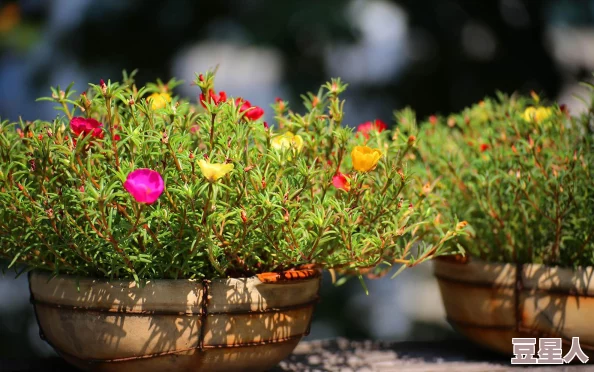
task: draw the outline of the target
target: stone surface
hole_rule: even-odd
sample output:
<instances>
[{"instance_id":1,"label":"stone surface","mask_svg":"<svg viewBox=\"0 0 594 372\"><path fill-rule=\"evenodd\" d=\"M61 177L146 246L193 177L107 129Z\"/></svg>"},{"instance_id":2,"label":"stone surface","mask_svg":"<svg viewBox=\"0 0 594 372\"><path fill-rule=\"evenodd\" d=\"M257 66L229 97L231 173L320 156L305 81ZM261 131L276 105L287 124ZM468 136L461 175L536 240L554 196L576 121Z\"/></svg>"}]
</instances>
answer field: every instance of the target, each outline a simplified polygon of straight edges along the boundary
<instances>
[{"instance_id":1,"label":"stone surface","mask_svg":"<svg viewBox=\"0 0 594 372\"><path fill-rule=\"evenodd\" d=\"M399 342L393 343L365 341L351 341L343 339L301 342L293 354L270 372L298 371L303 372L331 371L346 372L375 372L402 371L419 372L423 371L491 372L527 370L527 372L553 371L565 371L569 372L594 371L594 365L536 366L526 367L510 365L510 359L484 350L466 341L418 342ZM58 358L49 358L42 360L0 360L0 372L55 372L72 372L77 371Z\"/></svg>"}]
</instances>

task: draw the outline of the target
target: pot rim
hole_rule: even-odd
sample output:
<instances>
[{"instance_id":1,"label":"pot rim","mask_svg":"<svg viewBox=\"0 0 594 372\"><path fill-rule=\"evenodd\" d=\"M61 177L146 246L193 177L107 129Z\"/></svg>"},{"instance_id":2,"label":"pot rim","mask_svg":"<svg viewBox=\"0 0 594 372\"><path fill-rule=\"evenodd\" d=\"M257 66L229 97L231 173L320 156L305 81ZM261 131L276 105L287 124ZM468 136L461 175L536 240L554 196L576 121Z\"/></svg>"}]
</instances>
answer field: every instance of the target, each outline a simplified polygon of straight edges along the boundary
<instances>
[{"instance_id":1,"label":"pot rim","mask_svg":"<svg viewBox=\"0 0 594 372\"><path fill-rule=\"evenodd\" d=\"M497 265L502 266L508 265L516 267L518 266L527 267L536 267L549 269L566 270L574 272L589 270L593 270L594 266L581 266L573 267L556 265L552 265L540 263L519 263L515 262L493 261L485 260L475 256L468 255L464 256L460 254L456 254L452 255L447 255L435 257L433 260L455 264L465 265L474 263L481 264Z\"/></svg>"},{"instance_id":2,"label":"pot rim","mask_svg":"<svg viewBox=\"0 0 594 372\"><path fill-rule=\"evenodd\" d=\"M556 266L549 266L542 264L519 264L513 263L491 262L474 257L453 257L436 261L434 267L434 275L438 281L443 281L478 287L503 289L507 288L516 292L531 290L561 293L583 297L594 297L594 266L571 268Z\"/></svg>"},{"instance_id":3,"label":"pot rim","mask_svg":"<svg viewBox=\"0 0 594 372\"><path fill-rule=\"evenodd\" d=\"M321 270L310 268L290 270L280 272L267 272L244 277L214 278L215 279L202 278L166 279L156 278L140 279L139 283L145 284L150 283L156 284L161 283L179 283L183 282L202 283L206 281L210 283L219 283L242 282L253 280L257 280L264 284L285 284L316 279L321 276ZM89 282L109 284L123 284L136 283L135 279L111 279L104 277L83 276L72 274L55 274L46 270L39 270L35 269L28 272L28 279L33 275L41 277L47 277L49 281L53 279L58 278L76 281L77 283L82 282Z\"/></svg>"}]
</instances>

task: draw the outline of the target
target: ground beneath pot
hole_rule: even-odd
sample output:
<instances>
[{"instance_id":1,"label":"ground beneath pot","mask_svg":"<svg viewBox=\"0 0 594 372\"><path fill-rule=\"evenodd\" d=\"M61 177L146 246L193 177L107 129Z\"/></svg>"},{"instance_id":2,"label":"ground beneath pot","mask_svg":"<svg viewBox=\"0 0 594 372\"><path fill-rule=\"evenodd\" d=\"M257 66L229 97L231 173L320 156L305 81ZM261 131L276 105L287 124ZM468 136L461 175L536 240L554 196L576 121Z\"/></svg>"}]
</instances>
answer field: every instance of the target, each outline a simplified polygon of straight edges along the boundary
<instances>
[{"instance_id":1,"label":"ground beneath pot","mask_svg":"<svg viewBox=\"0 0 594 372\"><path fill-rule=\"evenodd\" d=\"M419 342L400 342L394 343L367 341L351 341L344 339L321 341L309 341L300 343L294 353L270 372L298 371L303 372L326 371L355 372L420 371L490 372L527 370L527 372L548 371L594 371L594 365L550 366L523 367L510 365L510 359L493 354L465 341ZM58 358L35 360L0 360L0 372L72 372L77 371Z\"/></svg>"},{"instance_id":2,"label":"ground beneath pot","mask_svg":"<svg viewBox=\"0 0 594 372\"><path fill-rule=\"evenodd\" d=\"M510 358L506 358L485 350L467 341L417 342L401 342L393 343L366 341L351 341L344 339L301 342L294 353L271 372L292 371L336 371L345 372L349 371L366 372L408 371L412 372L433 371L477 372L481 371L490 372L526 370L530 372L545 371L583 371L594 371L594 365L548 366L526 367L510 365Z\"/></svg>"}]
</instances>

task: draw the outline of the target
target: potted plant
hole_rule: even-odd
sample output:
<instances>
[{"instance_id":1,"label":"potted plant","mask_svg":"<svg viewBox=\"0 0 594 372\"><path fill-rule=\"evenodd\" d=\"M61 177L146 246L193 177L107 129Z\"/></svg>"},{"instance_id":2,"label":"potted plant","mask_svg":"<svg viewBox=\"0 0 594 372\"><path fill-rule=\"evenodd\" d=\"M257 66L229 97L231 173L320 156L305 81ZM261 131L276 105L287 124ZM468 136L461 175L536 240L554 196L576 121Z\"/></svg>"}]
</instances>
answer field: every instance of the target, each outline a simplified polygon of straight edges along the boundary
<instances>
[{"instance_id":1,"label":"potted plant","mask_svg":"<svg viewBox=\"0 0 594 372\"><path fill-rule=\"evenodd\" d=\"M0 255L14 267L30 272L31 297L43 337L69 362L88 370L207 370L211 371L266 370L285 358L308 331L323 268L341 276L371 274L396 262L411 266L446 252L445 243L462 233L458 230L444 231L440 244L417 244L424 231L418 227L433 219L422 199L405 199L409 176L402 158L414 145L414 139L376 127L363 127L356 133L342 125L344 102L339 97L346 87L339 79L326 84L318 93L304 96L305 115L294 113L280 98L273 106L276 122L273 126L261 121L264 111L242 98L232 98L215 90L213 72L198 75L195 82L201 92L196 105L172 95L178 80L137 87L133 74L125 74L122 83L100 82L78 96L70 89L52 89L52 96L43 99L55 102L62 115L51 121L1 123L0 132Z\"/></svg>"},{"instance_id":2,"label":"potted plant","mask_svg":"<svg viewBox=\"0 0 594 372\"><path fill-rule=\"evenodd\" d=\"M458 242L469 255L437 260L434 267L449 321L454 327L474 341L504 353L512 354L512 337L545 337L562 338L566 350L578 336L583 351L593 356L594 344L594 328L591 315L592 310L594 249L594 184L592 177L594 166L592 127L594 100L588 103L589 110L584 114L571 117L563 106L545 104L533 92L531 97L498 95L496 99L488 98L458 114L447 117L434 116L422 127L417 154L419 179L426 183L426 196L445 201L441 212L444 216L453 215L469 222L468 235Z\"/></svg>"}]
</instances>

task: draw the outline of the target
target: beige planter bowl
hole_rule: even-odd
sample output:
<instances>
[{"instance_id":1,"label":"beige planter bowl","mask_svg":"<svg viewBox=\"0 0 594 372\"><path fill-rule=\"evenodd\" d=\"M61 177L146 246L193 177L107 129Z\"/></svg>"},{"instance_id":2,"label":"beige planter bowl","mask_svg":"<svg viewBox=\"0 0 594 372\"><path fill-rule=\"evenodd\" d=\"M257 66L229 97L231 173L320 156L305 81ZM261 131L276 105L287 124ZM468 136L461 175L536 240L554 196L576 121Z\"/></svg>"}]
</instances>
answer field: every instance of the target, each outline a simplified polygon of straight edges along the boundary
<instances>
[{"instance_id":1,"label":"beige planter bowl","mask_svg":"<svg viewBox=\"0 0 594 372\"><path fill-rule=\"evenodd\" d=\"M496 351L507 354L513 354L512 337L562 337L564 353L568 352L572 337L579 337L582 350L592 359L594 354L594 269L590 267L574 270L535 264L518 265L512 264L490 263L476 259L434 259L434 273L437 278L448 319L454 328L475 342Z\"/></svg>"},{"instance_id":2,"label":"beige planter bowl","mask_svg":"<svg viewBox=\"0 0 594 372\"><path fill-rule=\"evenodd\" d=\"M142 289L132 281L108 281L96 279L82 279L78 281L74 277L62 276L51 279L46 273L32 273L29 278L32 301L43 338L69 362L82 369L94 371L160 371L262 371L273 367L290 354L302 337L308 333L314 305L318 297L320 279L319 275L300 280L281 281L276 283L264 283L256 277L207 281L183 280L151 280Z\"/></svg>"}]
</instances>

